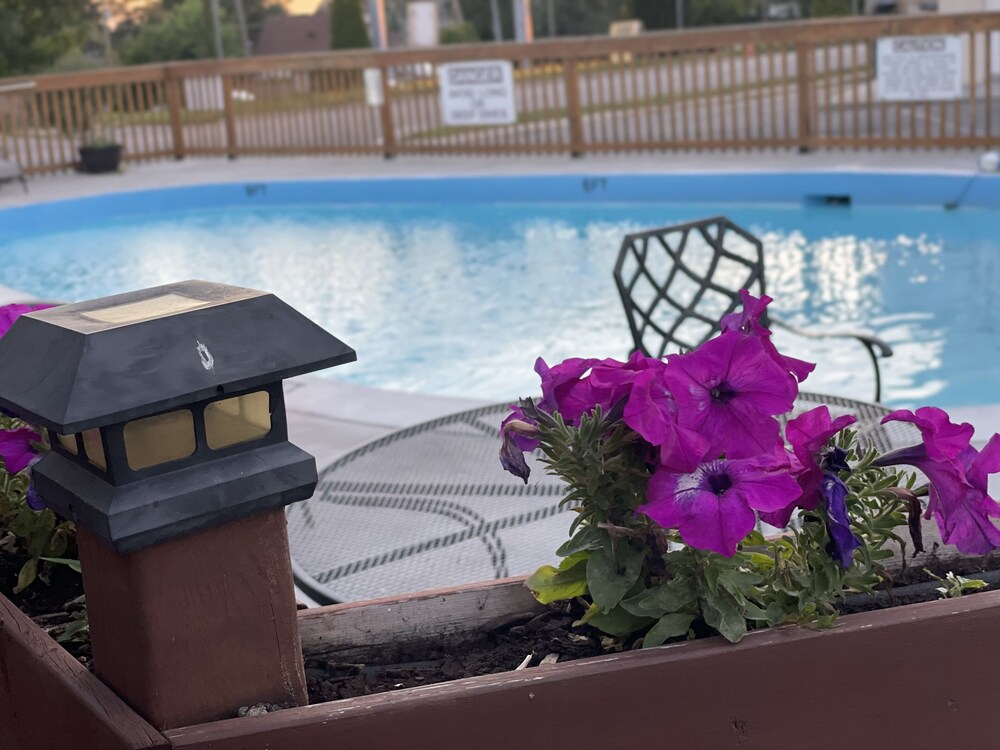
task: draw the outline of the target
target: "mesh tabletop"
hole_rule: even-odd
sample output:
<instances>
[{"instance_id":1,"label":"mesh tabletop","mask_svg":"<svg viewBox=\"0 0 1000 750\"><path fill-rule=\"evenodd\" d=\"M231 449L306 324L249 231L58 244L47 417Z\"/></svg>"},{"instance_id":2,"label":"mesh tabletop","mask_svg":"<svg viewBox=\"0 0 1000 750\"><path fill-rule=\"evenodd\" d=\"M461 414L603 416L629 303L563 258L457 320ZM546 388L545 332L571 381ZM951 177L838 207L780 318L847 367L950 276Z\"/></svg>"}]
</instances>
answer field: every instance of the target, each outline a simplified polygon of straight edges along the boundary
<instances>
[{"instance_id":1,"label":"mesh tabletop","mask_svg":"<svg viewBox=\"0 0 1000 750\"><path fill-rule=\"evenodd\" d=\"M568 509L559 505L565 485L545 472L536 455L526 457L532 473L527 485L500 468L498 426L510 410L507 402L458 413L400 430L358 448L322 470L312 499L289 506L287 514L291 550L298 585L319 601L353 601L528 573L543 564L556 562L555 549L566 539L571 521ZM850 412L859 418L858 430L883 451L915 442L917 431L907 423L877 424L889 410L878 405L802 392L795 406L798 413L825 402L834 416Z\"/></svg>"}]
</instances>

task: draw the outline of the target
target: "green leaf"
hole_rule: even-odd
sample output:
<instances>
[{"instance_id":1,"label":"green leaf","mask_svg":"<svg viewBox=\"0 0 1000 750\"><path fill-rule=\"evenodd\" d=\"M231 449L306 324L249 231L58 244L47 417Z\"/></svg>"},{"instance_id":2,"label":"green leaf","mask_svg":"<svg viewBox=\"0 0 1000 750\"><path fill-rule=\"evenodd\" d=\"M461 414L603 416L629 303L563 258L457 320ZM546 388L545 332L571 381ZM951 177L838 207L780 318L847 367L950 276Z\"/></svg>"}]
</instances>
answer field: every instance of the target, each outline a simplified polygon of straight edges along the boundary
<instances>
[{"instance_id":1,"label":"green leaf","mask_svg":"<svg viewBox=\"0 0 1000 750\"><path fill-rule=\"evenodd\" d=\"M608 611L617 606L639 577L646 552L645 547L637 547L622 538L614 546L614 553L610 544L591 553L587 566L587 586L592 599L603 610Z\"/></svg>"},{"instance_id":2,"label":"green leaf","mask_svg":"<svg viewBox=\"0 0 1000 750\"><path fill-rule=\"evenodd\" d=\"M51 557L43 557L39 559L52 563L64 565L81 574L81 565L78 559Z\"/></svg>"},{"instance_id":3,"label":"green leaf","mask_svg":"<svg viewBox=\"0 0 1000 750\"><path fill-rule=\"evenodd\" d=\"M556 554L561 557L567 557L581 551L591 551L600 547L607 533L602 534L600 530L592 526L586 526L557 549Z\"/></svg>"},{"instance_id":4,"label":"green leaf","mask_svg":"<svg viewBox=\"0 0 1000 750\"><path fill-rule=\"evenodd\" d=\"M667 639L687 635L695 615L687 613L675 613L664 615L656 622L643 639L643 648L658 646L664 643Z\"/></svg>"},{"instance_id":5,"label":"green leaf","mask_svg":"<svg viewBox=\"0 0 1000 750\"><path fill-rule=\"evenodd\" d=\"M590 553L580 552L563 559L558 569L548 565L542 566L526 580L525 584L540 603L545 604L577 597L587 593L587 560Z\"/></svg>"},{"instance_id":6,"label":"green leaf","mask_svg":"<svg viewBox=\"0 0 1000 750\"><path fill-rule=\"evenodd\" d=\"M17 584L12 593L19 594L34 582L37 577L38 569L38 558L31 558L23 565L19 572Z\"/></svg>"},{"instance_id":7,"label":"green leaf","mask_svg":"<svg viewBox=\"0 0 1000 750\"><path fill-rule=\"evenodd\" d=\"M653 618L636 616L619 606L607 612L598 611L592 614L588 612L587 623L609 635L616 636L625 636L647 627L654 622Z\"/></svg>"},{"instance_id":8,"label":"green leaf","mask_svg":"<svg viewBox=\"0 0 1000 750\"><path fill-rule=\"evenodd\" d=\"M636 596L623 600L621 606L636 615L640 616L659 617L664 614L677 612L697 603L697 597L685 581L674 579L655 587L644 591Z\"/></svg>"},{"instance_id":9,"label":"green leaf","mask_svg":"<svg viewBox=\"0 0 1000 750\"><path fill-rule=\"evenodd\" d=\"M722 592L717 596L705 596L702 601L702 610L706 623L717 631L730 642L737 643L746 633L746 621L736 604L727 593Z\"/></svg>"}]
</instances>

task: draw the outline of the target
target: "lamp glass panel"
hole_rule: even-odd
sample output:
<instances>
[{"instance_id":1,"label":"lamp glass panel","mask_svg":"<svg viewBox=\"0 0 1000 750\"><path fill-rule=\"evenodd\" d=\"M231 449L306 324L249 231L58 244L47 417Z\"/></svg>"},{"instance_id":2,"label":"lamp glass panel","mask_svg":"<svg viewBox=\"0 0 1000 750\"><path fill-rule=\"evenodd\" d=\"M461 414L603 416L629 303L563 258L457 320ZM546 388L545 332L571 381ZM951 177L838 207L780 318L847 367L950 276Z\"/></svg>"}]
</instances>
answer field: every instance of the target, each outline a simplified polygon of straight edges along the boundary
<instances>
[{"instance_id":1,"label":"lamp glass panel","mask_svg":"<svg viewBox=\"0 0 1000 750\"><path fill-rule=\"evenodd\" d=\"M207 405L204 412L207 444L211 449L216 450L265 437L271 431L270 398L266 390L214 402Z\"/></svg>"},{"instance_id":2,"label":"lamp glass panel","mask_svg":"<svg viewBox=\"0 0 1000 750\"><path fill-rule=\"evenodd\" d=\"M107 465L99 428L93 428L82 433L83 442L86 455L90 462L103 470L107 471Z\"/></svg>"},{"instance_id":3,"label":"lamp glass panel","mask_svg":"<svg viewBox=\"0 0 1000 750\"><path fill-rule=\"evenodd\" d=\"M78 448L76 434L64 435L56 433L57 440L63 448L74 455L78 454Z\"/></svg>"},{"instance_id":4,"label":"lamp glass panel","mask_svg":"<svg viewBox=\"0 0 1000 750\"><path fill-rule=\"evenodd\" d=\"M184 409L131 421L124 426L123 433L127 461L130 468L136 471L189 457L195 452L196 444L193 416L191 410Z\"/></svg>"}]
</instances>

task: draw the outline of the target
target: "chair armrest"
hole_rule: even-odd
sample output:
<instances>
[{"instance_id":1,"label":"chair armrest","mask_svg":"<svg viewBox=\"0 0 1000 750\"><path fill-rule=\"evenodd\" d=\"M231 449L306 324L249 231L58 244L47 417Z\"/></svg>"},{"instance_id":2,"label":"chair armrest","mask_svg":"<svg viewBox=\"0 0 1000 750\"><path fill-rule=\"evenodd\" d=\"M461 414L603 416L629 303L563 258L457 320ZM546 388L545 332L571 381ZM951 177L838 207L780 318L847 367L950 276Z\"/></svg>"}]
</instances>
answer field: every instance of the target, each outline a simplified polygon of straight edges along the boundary
<instances>
[{"instance_id":1,"label":"chair armrest","mask_svg":"<svg viewBox=\"0 0 1000 750\"><path fill-rule=\"evenodd\" d=\"M881 339L873 335L860 332L821 332L801 329L790 325L770 315L770 322L774 325L797 335L816 339L833 338L851 338L861 343L867 350L874 368L875 380L875 392L874 399L876 403L881 402L881 373L878 358L892 356L893 352L892 348Z\"/></svg>"},{"instance_id":2,"label":"chair armrest","mask_svg":"<svg viewBox=\"0 0 1000 750\"><path fill-rule=\"evenodd\" d=\"M893 353L891 346L883 340L874 335L862 332L852 331L823 332L803 329L793 326L771 315L769 319L772 324L801 336L818 339L827 338L852 338L862 343L871 351L881 357L890 357Z\"/></svg>"}]
</instances>

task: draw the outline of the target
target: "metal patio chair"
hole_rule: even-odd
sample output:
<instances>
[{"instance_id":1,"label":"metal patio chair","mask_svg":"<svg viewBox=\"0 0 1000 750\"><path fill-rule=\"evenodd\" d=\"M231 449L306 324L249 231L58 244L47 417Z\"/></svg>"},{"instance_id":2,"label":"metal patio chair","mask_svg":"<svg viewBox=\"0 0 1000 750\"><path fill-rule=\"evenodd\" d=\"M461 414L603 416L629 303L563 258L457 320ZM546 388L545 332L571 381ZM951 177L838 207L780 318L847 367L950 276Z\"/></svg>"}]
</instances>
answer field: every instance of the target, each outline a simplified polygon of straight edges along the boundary
<instances>
[{"instance_id":1,"label":"metal patio chair","mask_svg":"<svg viewBox=\"0 0 1000 750\"><path fill-rule=\"evenodd\" d=\"M0 185L7 182L20 181L25 193L29 192L27 182L19 167L16 163L7 160L3 158L2 153L0 153Z\"/></svg>"},{"instance_id":2,"label":"metal patio chair","mask_svg":"<svg viewBox=\"0 0 1000 750\"><path fill-rule=\"evenodd\" d=\"M661 357L670 351L691 350L717 333L721 318L741 307L740 290L745 288L757 297L766 293L763 248L760 240L725 217L721 216L630 234L624 238L614 270L614 277L627 317L635 349L647 355ZM773 314L768 317L771 324L809 338L855 339L867 350L874 368L876 402L881 401L881 378L879 359L892 356L892 348L876 336L861 332L821 332L798 329L779 320Z\"/></svg>"}]
</instances>

